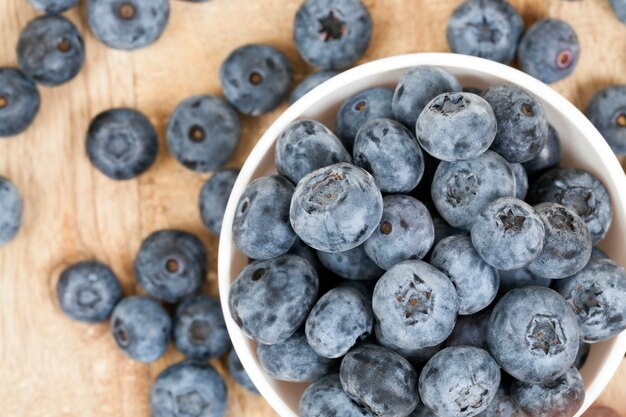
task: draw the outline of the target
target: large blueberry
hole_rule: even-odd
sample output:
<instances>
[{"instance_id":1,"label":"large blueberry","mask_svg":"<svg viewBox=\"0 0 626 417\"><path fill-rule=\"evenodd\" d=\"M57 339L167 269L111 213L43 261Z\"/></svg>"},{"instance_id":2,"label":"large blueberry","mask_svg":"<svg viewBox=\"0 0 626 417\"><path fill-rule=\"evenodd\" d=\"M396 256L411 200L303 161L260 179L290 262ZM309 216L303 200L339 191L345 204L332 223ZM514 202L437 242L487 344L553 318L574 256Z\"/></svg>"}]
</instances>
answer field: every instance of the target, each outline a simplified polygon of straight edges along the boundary
<instances>
[{"instance_id":1,"label":"large blueberry","mask_svg":"<svg viewBox=\"0 0 626 417\"><path fill-rule=\"evenodd\" d=\"M319 285L317 273L307 260L295 255L286 255L274 259L255 261L246 266L239 274L236 280L231 286L228 300L233 320L239 325L247 336L264 344L276 344L284 341L292 335L305 321L317 298Z\"/></svg>"},{"instance_id":2,"label":"large blueberry","mask_svg":"<svg viewBox=\"0 0 626 417\"><path fill-rule=\"evenodd\" d=\"M305 390L300 400L299 411L300 417L315 417L330 416L353 417L375 417L367 408L362 407L353 401L344 391L338 374L332 374L319 379Z\"/></svg>"},{"instance_id":3,"label":"large blueberry","mask_svg":"<svg viewBox=\"0 0 626 417\"><path fill-rule=\"evenodd\" d=\"M539 277L534 274L526 268L520 268L506 271L500 271L500 286L498 294L499 298L513 289L530 286L551 287L552 279Z\"/></svg>"},{"instance_id":4,"label":"large blueberry","mask_svg":"<svg viewBox=\"0 0 626 417\"><path fill-rule=\"evenodd\" d=\"M626 154L626 85L614 85L605 88L597 92L592 98L587 105L586 114L589 119L595 126L617 155L622 155ZM626 16L626 6L623 9Z\"/></svg>"},{"instance_id":5,"label":"large blueberry","mask_svg":"<svg viewBox=\"0 0 626 417\"><path fill-rule=\"evenodd\" d=\"M309 92L326 81L338 74L338 71L328 70L326 71L321 71L315 72L311 74L302 80L293 90L289 98L289 103L290 105L294 103Z\"/></svg>"},{"instance_id":6,"label":"large blueberry","mask_svg":"<svg viewBox=\"0 0 626 417\"><path fill-rule=\"evenodd\" d=\"M561 157L561 144L558 132L550 125L548 127L548 136L545 144L538 155L522 164L530 178L535 178L550 169L560 165Z\"/></svg>"},{"instance_id":7,"label":"large blueberry","mask_svg":"<svg viewBox=\"0 0 626 417\"><path fill-rule=\"evenodd\" d=\"M0 176L0 247L5 245L15 238L20 229L22 224L23 208L23 199L21 193L13 183L7 178Z\"/></svg>"},{"instance_id":8,"label":"large blueberry","mask_svg":"<svg viewBox=\"0 0 626 417\"><path fill-rule=\"evenodd\" d=\"M476 216L484 205L501 197L512 197L515 193L515 181L513 172L509 164L500 156L492 151L487 151L473 160L450 162L442 161L437 168L431 188L431 194L433 202L442 218L446 220L452 226L466 231L470 230Z\"/></svg>"},{"instance_id":9,"label":"large blueberry","mask_svg":"<svg viewBox=\"0 0 626 417\"><path fill-rule=\"evenodd\" d=\"M442 342L449 336L453 329L459 308L459 300L454 286L450 280L444 273L432 266L422 261L405 261L394 266L385 273L379 280L376 285L373 296L373 311L380 324L380 328L385 338L398 347L412 349L434 346Z\"/></svg>"},{"instance_id":10,"label":"large blueberry","mask_svg":"<svg viewBox=\"0 0 626 417\"><path fill-rule=\"evenodd\" d=\"M364 54L369 44L372 33L372 19L366 6L359 0L306 0L300 7L295 16L293 34L297 49L304 60L314 66L325 69L342 69L351 65Z\"/></svg>"},{"instance_id":11,"label":"large blueberry","mask_svg":"<svg viewBox=\"0 0 626 417\"><path fill-rule=\"evenodd\" d=\"M370 121L361 127L355 139L353 153L355 164L371 173L379 189L384 193L407 193L414 189L421 180L424 170L424 164L422 152L413 134L400 123L390 119L376 119Z\"/></svg>"},{"instance_id":12,"label":"large blueberry","mask_svg":"<svg viewBox=\"0 0 626 417\"><path fill-rule=\"evenodd\" d=\"M417 373L406 359L394 352L381 346L369 345L364 345L353 350L344 357L340 369L340 378L344 391L358 404L376 416L401 417L406 416L415 409L419 401L419 395L417 389Z\"/></svg>"},{"instance_id":13,"label":"large blueberry","mask_svg":"<svg viewBox=\"0 0 626 417\"><path fill-rule=\"evenodd\" d=\"M280 51L272 46L260 44L248 44L235 49L220 66L220 83L225 96L229 103L238 111L246 115L257 116L268 112L278 107L288 94L293 76L292 66L287 57Z\"/></svg>"},{"instance_id":14,"label":"large blueberry","mask_svg":"<svg viewBox=\"0 0 626 417\"><path fill-rule=\"evenodd\" d=\"M363 169L347 163L339 163L315 171L305 176L298 184L292 197L290 211L290 220L294 231L306 244L318 250L329 252L347 251L364 243L377 227L382 215L383 205L382 195L376 185L373 177Z\"/></svg>"},{"instance_id":15,"label":"large blueberry","mask_svg":"<svg viewBox=\"0 0 626 417\"><path fill-rule=\"evenodd\" d=\"M508 373L519 380L531 383L545 383L553 381L567 371L575 361L579 342L579 328L577 318L563 297L551 289L542 287L527 287L511 290L496 304L491 315L487 335L487 342L490 350L500 366Z\"/></svg>"},{"instance_id":16,"label":"large blueberry","mask_svg":"<svg viewBox=\"0 0 626 417\"><path fill-rule=\"evenodd\" d=\"M275 153L275 163L278 172L296 184L306 175L313 171L336 163L343 162L352 163L352 158L337 137L325 125L313 120L298 120L290 124L279 136L276 142Z\"/></svg>"},{"instance_id":17,"label":"large blueberry","mask_svg":"<svg viewBox=\"0 0 626 417\"><path fill-rule=\"evenodd\" d=\"M416 130L417 139L425 151L438 159L448 161L466 160L477 157L486 151L491 145L496 135L497 128L495 115L490 105L480 96L470 93L458 92L460 93L445 93L436 97L428 103L417 119Z\"/></svg>"},{"instance_id":18,"label":"large blueberry","mask_svg":"<svg viewBox=\"0 0 626 417\"><path fill-rule=\"evenodd\" d=\"M6 67L0 67L0 138L17 135L27 129L32 123L39 111L41 98L36 86L34 82L27 77L22 71L16 68Z\"/></svg>"},{"instance_id":19,"label":"large blueberry","mask_svg":"<svg viewBox=\"0 0 626 417\"><path fill-rule=\"evenodd\" d=\"M58 14L62 13L78 4L78 0L29 0L30 4L38 10L44 13L49 14Z\"/></svg>"},{"instance_id":20,"label":"large blueberry","mask_svg":"<svg viewBox=\"0 0 626 417\"><path fill-rule=\"evenodd\" d=\"M204 224L215 236L219 236L221 229L225 210L232 190L239 173L238 169L218 169L204 184L199 195L199 208L201 217Z\"/></svg>"},{"instance_id":21,"label":"large blueberry","mask_svg":"<svg viewBox=\"0 0 626 417\"><path fill-rule=\"evenodd\" d=\"M385 271L382 269L368 257L363 244L347 251L333 253L318 251L318 257L322 264L329 270L345 279L354 280L369 280L376 279L383 275Z\"/></svg>"},{"instance_id":22,"label":"large blueberry","mask_svg":"<svg viewBox=\"0 0 626 417\"><path fill-rule=\"evenodd\" d=\"M401 348L396 346L384 337L381 331L378 323L375 322L374 329L375 338L379 345L387 348L395 352L408 360L415 369L421 369L428 361L428 360L443 348L443 344L439 344L434 346L430 346L422 348L410 349Z\"/></svg>"},{"instance_id":23,"label":"large blueberry","mask_svg":"<svg viewBox=\"0 0 626 417\"><path fill-rule=\"evenodd\" d=\"M525 169L522 164L518 163L511 163L510 165L513 171L515 178L516 188L516 192L515 196L517 199L524 200L527 195L529 187L528 179L528 175Z\"/></svg>"},{"instance_id":24,"label":"large blueberry","mask_svg":"<svg viewBox=\"0 0 626 417\"><path fill-rule=\"evenodd\" d=\"M445 343L446 347L455 346L473 346L487 350L487 333L489 321L492 310L488 308L471 315L459 316L452 332Z\"/></svg>"},{"instance_id":25,"label":"large blueberry","mask_svg":"<svg viewBox=\"0 0 626 417\"><path fill-rule=\"evenodd\" d=\"M444 349L431 358L422 371L419 380L419 390L422 402L436 414L441 416L468 417L474 416L485 410L496 395L500 382L500 371L498 365L488 352L479 348L467 346L457 346Z\"/></svg>"},{"instance_id":26,"label":"large blueberry","mask_svg":"<svg viewBox=\"0 0 626 417\"><path fill-rule=\"evenodd\" d=\"M252 381L241 363L239 358L234 349L228 354L228 369L235 382L250 392L259 396L259 392Z\"/></svg>"}]
</instances>

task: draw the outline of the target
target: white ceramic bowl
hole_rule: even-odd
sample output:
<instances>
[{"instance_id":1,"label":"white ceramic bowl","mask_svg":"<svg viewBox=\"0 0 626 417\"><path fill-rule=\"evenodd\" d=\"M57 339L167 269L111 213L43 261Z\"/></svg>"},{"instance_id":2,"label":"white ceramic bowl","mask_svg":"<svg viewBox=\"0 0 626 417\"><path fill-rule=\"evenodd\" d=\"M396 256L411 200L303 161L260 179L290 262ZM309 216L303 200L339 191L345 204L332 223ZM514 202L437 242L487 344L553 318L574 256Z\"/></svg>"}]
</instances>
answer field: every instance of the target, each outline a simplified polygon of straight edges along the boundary
<instances>
[{"instance_id":1,"label":"white ceramic bowl","mask_svg":"<svg viewBox=\"0 0 626 417\"><path fill-rule=\"evenodd\" d=\"M274 380L263 371L256 357L255 344L244 335L232 319L228 304L228 289L248 260L233 243L231 231L236 204L247 185L254 179L264 175L276 173L274 162L274 144L279 135L293 120L305 118L316 119L333 129L335 122L335 115L342 102L350 96L365 89L378 86L394 87L405 70L418 65L434 65L444 68L459 78L463 85L483 88L496 83L513 83L525 88L543 104L550 122L560 134L563 147L563 165L583 168L592 172L602 179L612 197L614 216L612 227L607 237L600 245L612 258L626 267L626 178L618 161L600 134L577 108L547 85L513 68L480 58L444 53L421 53L391 57L371 62L344 72L316 88L285 111L270 127L259 141L244 164L233 190L225 214L219 247L218 270L219 287L225 319L234 347L250 377L260 392L281 417L297 417L300 397L307 384L286 383ZM626 352L626 331L620 335L606 342L594 345L581 372L585 383L586 399L577 417L594 402L613 376Z\"/></svg>"}]
</instances>

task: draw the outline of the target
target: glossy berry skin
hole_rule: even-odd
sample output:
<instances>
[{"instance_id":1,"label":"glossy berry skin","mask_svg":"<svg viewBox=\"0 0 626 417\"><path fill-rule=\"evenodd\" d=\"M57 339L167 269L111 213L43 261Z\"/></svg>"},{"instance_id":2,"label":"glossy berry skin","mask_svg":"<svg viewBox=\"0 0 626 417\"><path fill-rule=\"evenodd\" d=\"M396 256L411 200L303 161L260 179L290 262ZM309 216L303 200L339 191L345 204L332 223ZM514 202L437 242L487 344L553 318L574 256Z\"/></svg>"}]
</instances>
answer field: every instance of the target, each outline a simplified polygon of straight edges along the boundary
<instances>
[{"instance_id":1,"label":"glossy berry skin","mask_svg":"<svg viewBox=\"0 0 626 417\"><path fill-rule=\"evenodd\" d=\"M241 130L238 114L220 97L204 95L189 97L179 104L174 110L168 121L166 136L167 143L172 156L185 167L193 171L200 172L212 171L227 163L233 155L240 140Z\"/></svg>"},{"instance_id":2,"label":"glossy berry skin","mask_svg":"<svg viewBox=\"0 0 626 417\"><path fill-rule=\"evenodd\" d=\"M416 130L417 139L426 152L440 160L451 161L473 159L485 152L491 145L496 135L497 128L495 115L489 104L479 96L471 93L458 92L441 94L428 103L417 119Z\"/></svg>"},{"instance_id":3,"label":"glossy berry skin","mask_svg":"<svg viewBox=\"0 0 626 417\"><path fill-rule=\"evenodd\" d=\"M227 402L227 387L222 377L212 366L207 363L184 361L170 366L160 373L152 386L150 394L151 417L185 417L189 416L200 417L222 417L226 414Z\"/></svg>"},{"instance_id":4,"label":"glossy berry skin","mask_svg":"<svg viewBox=\"0 0 626 417\"><path fill-rule=\"evenodd\" d=\"M587 263L591 255L592 243L589 231L583 220L573 211L556 203L543 203L534 207L544 223L545 232L544 249L540 256L528 266L529 270L536 275L544 278L561 279L572 275L580 271Z\"/></svg>"},{"instance_id":5,"label":"glossy berry skin","mask_svg":"<svg viewBox=\"0 0 626 417\"><path fill-rule=\"evenodd\" d=\"M291 123L279 136L276 142L275 153L275 162L278 172L296 184L306 175L315 170L341 162L352 163L352 158L337 137L325 125L313 120L298 120Z\"/></svg>"},{"instance_id":6,"label":"glossy berry skin","mask_svg":"<svg viewBox=\"0 0 626 417\"><path fill-rule=\"evenodd\" d=\"M413 134L400 123L390 119L375 119L362 126L357 135L354 143L353 154L355 164L368 171L373 176L377 186L384 193L407 193L414 189L421 180L424 170L424 162L422 152Z\"/></svg>"},{"instance_id":7,"label":"glossy berry skin","mask_svg":"<svg viewBox=\"0 0 626 417\"><path fill-rule=\"evenodd\" d=\"M41 12L48 14L59 14L64 12L77 5L79 0L29 0L30 4L34 7Z\"/></svg>"},{"instance_id":8,"label":"glossy berry skin","mask_svg":"<svg viewBox=\"0 0 626 417\"><path fill-rule=\"evenodd\" d=\"M229 352L228 358L228 369L231 375L237 384L241 386L251 393L259 395L259 392L245 370L238 357L234 349Z\"/></svg>"},{"instance_id":9,"label":"glossy berry skin","mask_svg":"<svg viewBox=\"0 0 626 417\"><path fill-rule=\"evenodd\" d=\"M317 255L323 266L329 270L343 278L350 280L369 280L376 279L383 275L385 271L381 268L367 255L364 245L360 245L355 248L342 252L333 252L333 253L318 251Z\"/></svg>"},{"instance_id":10,"label":"glossy berry skin","mask_svg":"<svg viewBox=\"0 0 626 417\"><path fill-rule=\"evenodd\" d=\"M529 188L528 177L527 173L522 164L518 163L511 163L510 165L513 171L515 179L516 187L516 192L515 197L520 200L524 200L526 198Z\"/></svg>"},{"instance_id":11,"label":"glossy berry skin","mask_svg":"<svg viewBox=\"0 0 626 417\"><path fill-rule=\"evenodd\" d=\"M236 208L232 231L234 240L240 250L247 256L254 259L270 259L286 253L294 243L296 236L289 223L289 208L294 188L290 181L283 177L275 175L261 177L250 183L240 198Z\"/></svg>"},{"instance_id":12,"label":"glossy berry skin","mask_svg":"<svg viewBox=\"0 0 626 417\"><path fill-rule=\"evenodd\" d=\"M231 345L220 304L216 298L203 295L198 295L179 304L173 318L173 340L176 348L188 358L198 360L206 360L216 358L222 355L230 349Z\"/></svg>"},{"instance_id":13,"label":"glossy berry skin","mask_svg":"<svg viewBox=\"0 0 626 417\"><path fill-rule=\"evenodd\" d=\"M488 264L500 270L511 270L527 266L542 254L546 232L543 222L536 210L531 206L523 201L512 197L508 197L495 200L485 205L476 217L471 232L471 240L478 253Z\"/></svg>"},{"instance_id":14,"label":"glossy berry skin","mask_svg":"<svg viewBox=\"0 0 626 417\"><path fill-rule=\"evenodd\" d=\"M548 121L543 106L531 95L526 90L511 84L500 84L489 87L481 96L489 103L493 110L497 121L497 134L490 148L512 163L520 163L528 161L538 156L546 143L548 135Z\"/></svg>"},{"instance_id":15,"label":"glossy berry skin","mask_svg":"<svg viewBox=\"0 0 626 417\"><path fill-rule=\"evenodd\" d=\"M626 154L626 85L614 85L605 88L599 91L592 97L587 106L585 114L602 135L617 155L622 155ZM623 9L626 16L626 6Z\"/></svg>"},{"instance_id":16,"label":"glossy berry skin","mask_svg":"<svg viewBox=\"0 0 626 417\"><path fill-rule=\"evenodd\" d=\"M572 367L555 381L542 385L536 384L531 384L518 381L513 381L511 388L511 395L513 400L527 415L535 417L572 416L579 410L583 403L585 395L583 381L580 374L576 368Z\"/></svg>"},{"instance_id":17,"label":"glossy berry skin","mask_svg":"<svg viewBox=\"0 0 626 417\"><path fill-rule=\"evenodd\" d=\"M126 180L136 177L150 168L156 159L159 147L157 134L154 128L146 116L136 110L128 108L118 108L102 112L92 120L87 133L86 144L86 149L90 162L101 172L113 180Z\"/></svg>"},{"instance_id":18,"label":"glossy berry skin","mask_svg":"<svg viewBox=\"0 0 626 417\"><path fill-rule=\"evenodd\" d=\"M199 291L206 277L208 265L208 256L206 248L196 235L178 230L167 229L154 232L147 237L142 243L134 263L135 274L138 282L150 296L168 303L175 303L189 296L193 295Z\"/></svg>"},{"instance_id":19,"label":"glossy berry skin","mask_svg":"<svg viewBox=\"0 0 626 417\"><path fill-rule=\"evenodd\" d=\"M5 245L15 238L21 228L23 213L23 198L20 192L14 184L7 178L0 176L0 247Z\"/></svg>"},{"instance_id":20,"label":"glossy berry skin","mask_svg":"<svg viewBox=\"0 0 626 417\"><path fill-rule=\"evenodd\" d=\"M227 203L239 173L238 169L218 169L203 185L199 197L199 208L201 217L204 224L215 236L219 236Z\"/></svg>"},{"instance_id":21,"label":"glossy berry skin","mask_svg":"<svg viewBox=\"0 0 626 417\"><path fill-rule=\"evenodd\" d=\"M433 202L442 218L452 226L466 231L470 230L476 216L485 204L502 197L512 197L515 193L515 181L512 169L504 159L493 151L487 151L473 160L450 162L442 161L437 167L431 188L431 194Z\"/></svg>"},{"instance_id":22,"label":"glossy berry skin","mask_svg":"<svg viewBox=\"0 0 626 417\"><path fill-rule=\"evenodd\" d=\"M597 243L605 237L610 227L612 220L612 212L611 199L607 189L599 178L583 169L571 168L554 168L541 176L534 184L529 196L529 200L536 204L543 202L552 202L560 204L574 211L585 223L590 232L593 244Z\"/></svg>"},{"instance_id":23,"label":"glossy berry skin","mask_svg":"<svg viewBox=\"0 0 626 417\"><path fill-rule=\"evenodd\" d=\"M517 56L520 67L523 71L545 83L554 83L570 75L574 70L578 62L581 53L578 39L574 30L567 22L557 19L544 19L535 23L525 32L520 41L517 52Z\"/></svg>"},{"instance_id":24,"label":"glossy berry skin","mask_svg":"<svg viewBox=\"0 0 626 417\"><path fill-rule=\"evenodd\" d=\"M411 259L422 259L431 248L434 240L434 228L432 219L426 207L419 201L412 197L404 195L388 195L383 200L383 214L379 226L364 244L365 253L378 265L385 270L400 262Z\"/></svg>"},{"instance_id":25,"label":"glossy berry skin","mask_svg":"<svg viewBox=\"0 0 626 417\"><path fill-rule=\"evenodd\" d=\"M505 271L500 271L500 287L498 293L499 297L516 288L520 288L528 286L550 287L552 282L551 279L539 277L534 274L526 268L521 268Z\"/></svg>"},{"instance_id":26,"label":"glossy berry skin","mask_svg":"<svg viewBox=\"0 0 626 417\"><path fill-rule=\"evenodd\" d=\"M376 87L365 90L353 95L344 101L337 113L336 118L336 130L337 134L348 150L352 150L356 136L361 127L367 123L375 119L394 119L392 108L393 90L382 87Z\"/></svg>"},{"instance_id":27,"label":"glossy berry skin","mask_svg":"<svg viewBox=\"0 0 626 417\"><path fill-rule=\"evenodd\" d=\"M21 32L17 47L17 54L19 65L26 75L36 82L48 86L56 86L67 82L76 76L82 67L85 59L85 50L82 36L74 24L63 16L55 15L44 15L31 20Z\"/></svg>"},{"instance_id":28,"label":"glossy berry skin","mask_svg":"<svg viewBox=\"0 0 626 417\"><path fill-rule=\"evenodd\" d=\"M306 0L297 11L294 21L293 37L298 51L304 60L311 65L319 68L339 70L348 67L358 60L365 52L369 45L372 34L372 19L366 6L359 0Z\"/></svg>"},{"instance_id":29,"label":"glossy berry skin","mask_svg":"<svg viewBox=\"0 0 626 417\"><path fill-rule=\"evenodd\" d=\"M462 89L457 79L452 75L446 71L438 67L430 66L418 66L408 70L401 76L398 84L395 90L392 105L392 109L396 120L402 123L410 129L415 129L417 118L431 100L441 94L461 91Z\"/></svg>"},{"instance_id":30,"label":"glossy berry skin","mask_svg":"<svg viewBox=\"0 0 626 417\"><path fill-rule=\"evenodd\" d=\"M285 255L271 260L255 261L246 266L239 274L236 280L231 286L228 301L233 319L247 336L264 344L276 344L284 341L294 334L305 321L317 299L319 284L317 273L307 260L295 255Z\"/></svg>"},{"instance_id":31,"label":"glossy berry skin","mask_svg":"<svg viewBox=\"0 0 626 417\"><path fill-rule=\"evenodd\" d=\"M378 323L375 323L374 330L375 337L378 344L391 350L405 358L416 370L422 368L428 361L428 360L443 348L443 344L421 348L411 349L399 348L385 338L381 331Z\"/></svg>"},{"instance_id":32,"label":"glossy berry skin","mask_svg":"<svg viewBox=\"0 0 626 417\"><path fill-rule=\"evenodd\" d=\"M626 329L626 270L611 260L599 258L592 258L582 270L573 276L557 282L555 288L567 301L573 312L577 315L580 328L581 340L588 343L594 343L606 340Z\"/></svg>"},{"instance_id":33,"label":"glossy berry skin","mask_svg":"<svg viewBox=\"0 0 626 417\"><path fill-rule=\"evenodd\" d=\"M16 135L27 129L32 123L39 111L41 99L35 83L31 80L20 70L16 68L6 67L0 67L0 138L3 138Z\"/></svg>"},{"instance_id":34,"label":"glossy berry skin","mask_svg":"<svg viewBox=\"0 0 626 417\"><path fill-rule=\"evenodd\" d=\"M321 71L315 72L311 74L302 80L293 90L289 98L289 105L293 104L309 92L326 81L338 74L338 71L329 70Z\"/></svg>"},{"instance_id":35,"label":"glossy berry skin","mask_svg":"<svg viewBox=\"0 0 626 417\"><path fill-rule=\"evenodd\" d=\"M394 266L385 273L378 281L375 288L372 301L374 314L379 323L382 334L389 342L401 348L410 349L422 348L436 345L443 342L452 332L459 308L459 301L455 288L450 280L445 274L434 267L422 261L405 261Z\"/></svg>"},{"instance_id":36,"label":"glossy berry skin","mask_svg":"<svg viewBox=\"0 0 626 417\"><path fill-rule=\"evenodd\" d=\"M445 347L458 346L472 346L488 350L487 341L487 335L488 325L492 309L488 308L471 315L459 316L452 332L445 342Z\"/></svg>"},{"instance_id":37,"label":"glossy berry skin","mask_svg":"<svg viewBox=\"0 0 626 417\"><path fill-rule=\"evenodd\" d=\"M171 318L157 301L145 296L132 296L121 300L113 310L111 317L112 334L119 348L130 358L137 361L147 363L155 361L163 355L167 350L171 326Z\"/></svg>"},{"instance_id":38,"label":"glossy berry skin","mask_svg":"<svg viewBox=\"0 0 626 417\"><path fill-rule=\"evenodd\" d=\"M291 200L290 212L290 220L294 231L306 244L318 250L329 252L340 252L352 249L364 243L373 232L381 219L383 208L382 196L372 176L361 168L345 163L339 163L314 171L303 178L298 184Z\"/></svg>"},{"instance_id":39,"label":"glossy berry skin","mask_svg":"<svg viewBox=\"0 0 626 417\"><path fill-rule=\"evenodd\" d=\"M538 287L525 287L510 291L496 304L491 315L487 335L487 341L490 351L500 366L508 373L518 380L534 384L547 383L555 380L569 369L574 363L578 349L579 337L578 321L567 302L556 292L548 288Z\"/></svg>"},{"instance_id":40,"label":"glossy berry skin","mask_svg":"<svg viewBox=\"0 0 626 417\"><path fill-rule=\"evenodd\" d=\"M523 21L518 11L506 1L494 0L467 0L460 4L453 12L448 21L447 32L447 40L451 50L456 53L476 56L507 64L511 63L515 55L519 39L523 31Z\"/></svg>"},{"instance_id":41,"label":"glossy berry skin","mask_svg":"<svg viewBox=\"0 0 626 417\"><path fill-rule=\"evenodd\" d=\"M235 49L220 66L220 84L227 101L240 113L251 116L258 116L275 109L287 97L293 76L292 66L287 57L280 51L272 46L260 44L248 44Z\"/></svg>"},{"instance_id":42,"label":"glossy berry skin","mask_svg":"<svg viewBox=\"0 0 626 417\"><path fill-rule=\"evenodd\" d=\"M168 23L170 12L169 0L87 0L87 21L94 36L103 43L111 48L131 51L147 47L155 42L160 38Z\"/></svg>"},{"instance_id":43,"label":"glossy berry skin","mask_svg":"<svg viewBox=\"0 0 626 417\"><path fill-rule=\"evenodd\" d=\"M108 266L98 261L82 261L71 265L62 272L57 283L56 290L58 301L62 311L72 319L90 323L100 322L109 318L115 306L122 296L122 289L118 278Z\"/></svg>"},{"instance_id":44,"label":"glossy berry skin","mask_svg":"<svg viewBox=\"0 0 626 417\"><path fill-rule=\"evenodd\" d=\"M561 159L561 144L558 132L550 125L548 127L548 136L544 146L536 157L522 164L527 173L528 177L532 178L536 178L548 170L559 166Z\"/></svg>"},{"instance_id":45,"label":"glossy berry skin","mask_svg":"<svg viewBox=\"0 0 626 417\"><path fill-rule=\"evenodd\" d=\"M353 400L363 408L371 411L374 415L379 416L399 417L408 415L416 407L419 400L417 389L418 375L408 361L401 356L390 350L380 346L370 345L364 345L353 350L344 357L340 369L340 378L343 389ZM381 395L381 387L384 387L384 395Z\"/></svg>"},{"instance_id":46,"label":"glossy berry skin","mask_svg":"<svg viewBox=\"0 0 626 417\"><path fill-rule=\"evenodd\" d=\"M314 381L331 372L336 365L336 361L322 356L315 352L308 343L304 332L299 331L284 341L273 345L265 345L261 343L257 345L257 355L262 368L272 377L281 381L298 382Z\"/></svg>"},{"instance_id":47,"label":"glossy berry skin","mask_svg":"<svg viewBox=\"0 0 626 417\"><path fill-rule=\"evenodd\" d=\"M367 409L356 404L344 391L338 374L331 374L319 379L307 388L300 399L299 412L299 417L317 417L331 415L346 417L373 417L373 414Z\"/></svg>"}]
</instances>

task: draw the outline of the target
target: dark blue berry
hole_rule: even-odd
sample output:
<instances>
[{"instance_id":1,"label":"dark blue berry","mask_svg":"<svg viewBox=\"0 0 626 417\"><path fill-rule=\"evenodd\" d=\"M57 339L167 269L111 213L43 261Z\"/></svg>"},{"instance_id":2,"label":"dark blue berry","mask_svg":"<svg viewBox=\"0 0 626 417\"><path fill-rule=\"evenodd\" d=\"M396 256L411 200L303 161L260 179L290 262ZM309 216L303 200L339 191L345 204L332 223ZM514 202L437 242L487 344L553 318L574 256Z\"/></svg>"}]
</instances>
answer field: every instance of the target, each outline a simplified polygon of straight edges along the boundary
<instances>
[{"instance_id":1,"label":"dark blue berry","mask_svg":"<svg viewBox=\"0 0 626 417\"><path fill-rule=\"evenodd\" d=\"M326 71L319 71L311 74L305 78L295 87L290 96L289 100L289 104L293 104L309 92L326 81L338 74L338 71L328 70Z\"/></svg>"},{"instance_id":2,"label":"dark blue berry","mask_svg":"<svg viewBox=\"0 0 626 417\"><path fill-rule=\"evenodd\" d=\"M300 400L299 411L300 417L315 417L330 416L353 417L375 417L370 411L354 402L345 392L342 387L339 375L333 374L319 379L305 390Z\"/></svg>"},{"instance_id":3,"label":"dark blue berry","mask_svg":"<svg viewBox=\"0 0 626 417\"><path fill-rule=\"evenodd\" d=\"M41 12L48 14L58 14L62 13L78 4L78 0L29 0L31 5Z\"/></svg>"},{"instance_id":4,"label":"dark blue berry","mask_svg":"<svg viewBox=\"0 0 626 417\"><path fill-rule=\"evenodd\" d=\"M227 203L234 185L239 173L238 169L218 169L204 184L199 195L199 207L202 220L205 225L215 236L219 236L221 230L223 218Z\"/></svg>"},{"instance_id":5,"label":"dark blue berry","mask_svg":"<svg viewBox=\"0 0 626 417\"><path fill-rule=\"evenodd\" d=\"M259 392L245 370L238 357L234 349L228 354L228 368L231 375L237 384L243 387L250 392L259 396Z\"/></svg>"},{"instance_id":6,"label":"dark blue berry","mask_svg":"<svg viewBox=\"0 0 626 417\"><path fill-rule=\"evenodd\" d=\"M355 248L346 251L333 253L318 251L317 254L319 259L324 267L343 278L350 280L370 280L379 278L385 271L381 268L369 258L365 250L364 245L360 245Z\"/></svg>"},{"instance_id":7,"label":"dark blue berry","mask_svg":"<svg viewBox=\"0 0 626 417\"><path fill-rule=\"evenodd\" d=\"M16 68L4 67L0 67L0 138L17 135L27 129L32 123L39 111L41 98L36 86L34 82L27 77L22 71Z\"/></svg>"},{"instance_id":8,"label":"dark blue berry","mask_svg":"<svg viewBox=\"0 0 626 417\"><path fill-rule=\"evenodd\" d=\"M520 288L530 286L550 287L552 282L551 279L539 277L534 274L526 268L521 268L505 271L500 271L500 287L498 293L498 297L500 297L512 290L516 288Z\"/></svg>"},{"instance_id":9,"label":"dark blue berry","mask_svg":"<svg viewBox=\"0 0 626 417\"><path fill-rule=\"evenodd\" d=\"M544 146L537 156L530 160L523 163L523 166L530 178L535 178L552 168L559 166L561 159L561 142L557 131L550 125L548 127L548 136Z\"/></svg>"},{"instance_id":10,"label":"dark blue berry","mask_svg":"<svg viewBox=\"0 0 626 417\"><path fill-rule=\"evenodd\" d=\"M7 178L0 176L0 247L5 245L14 239L22 225L23 207L23 199L21 193L13 183Z\"/></svg>"},{"instance_id":11,"label":"dark blue berry","mask_svg":"<svg viewBox=\"0 0 626 417\"><path fill-rule=\"evenodd\" d=\"M595 126L617 155L622 155L626 154L626 85L614 85L605 88L597 92L589 102L586 111L586 115ZM624 7L625 13L626 15L626 7Z\"/></svg>"}]
</instances>

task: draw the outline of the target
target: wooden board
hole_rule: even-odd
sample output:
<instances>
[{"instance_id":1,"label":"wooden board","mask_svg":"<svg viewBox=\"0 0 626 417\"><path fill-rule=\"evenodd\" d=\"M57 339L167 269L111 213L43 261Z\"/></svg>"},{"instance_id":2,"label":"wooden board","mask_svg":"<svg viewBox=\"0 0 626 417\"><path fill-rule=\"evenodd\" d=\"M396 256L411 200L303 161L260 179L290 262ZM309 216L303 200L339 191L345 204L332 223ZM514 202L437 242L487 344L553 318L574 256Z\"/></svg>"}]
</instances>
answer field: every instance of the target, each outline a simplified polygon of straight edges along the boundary
<instances>
[{"instance_id":1,"label":"wooden board","mask_svg":"<svg viewBox=\"0 0 626 417\"><path fill-rule=\"evenodd\" d=\"M16 240L0 250L0 402L3 416L87 417L92 416L136 417L149 415L147 400L152 379L166 366L183 358L172 349L158 362L149 366L131 362L118 351L106 325L87 326L70 321L61 314L53 292L60 270L70 262L93 257L109 263L122 280L126 294L138 292L131 266L142 238L155 230L171 226L198 233L210 249L212 265L205 291L216 295L216 269L217 239L202 227L196 204L199 189L206 176L186 171L169 156L163 141L156 165L135 181L113 182L92 168L84 152L84 135L92 116L113 106L133 106L146 113L157 127L162 138L168 115L179 101L196 93L219 93L218 71L221 63L231 50L244 43L267 42L283 50L294 63L298 81L310 70L299 58L291 38L292 21L300 0L212 0L202 5L172 0L171 22L163 38L152 47L131 54L106 48L89 34L84 17L84 6L67 14L84 33L88 58L84 70L71 83L57 88L42 88L42 110L33 126L23 135L0 142L0 174L10 177L25 194L24 226ZM577 105L583 107L594 92L605 85L626 82L626 27L615 19L606 0L514 0L528 23L545 16L564 18L574 26L582 40L582 57L574 76L554 86ZM445 21L458 0L366 0L375 22L375 35L363 62L395 54L446 50ZM25 0L1 0L0 5L0 65L16 65L15 47L20 30L36 13ZM235 386L228 376L230 395L229 417L269 417L275 415L264 401ZM243 140L230 166L240 166L258 138L285 106L261 118L243 117ZM626 417L626 364L602 397L599 402L618 408ZM225 360L213 362L223 372Z\"/></svg>"}]
</instances>

